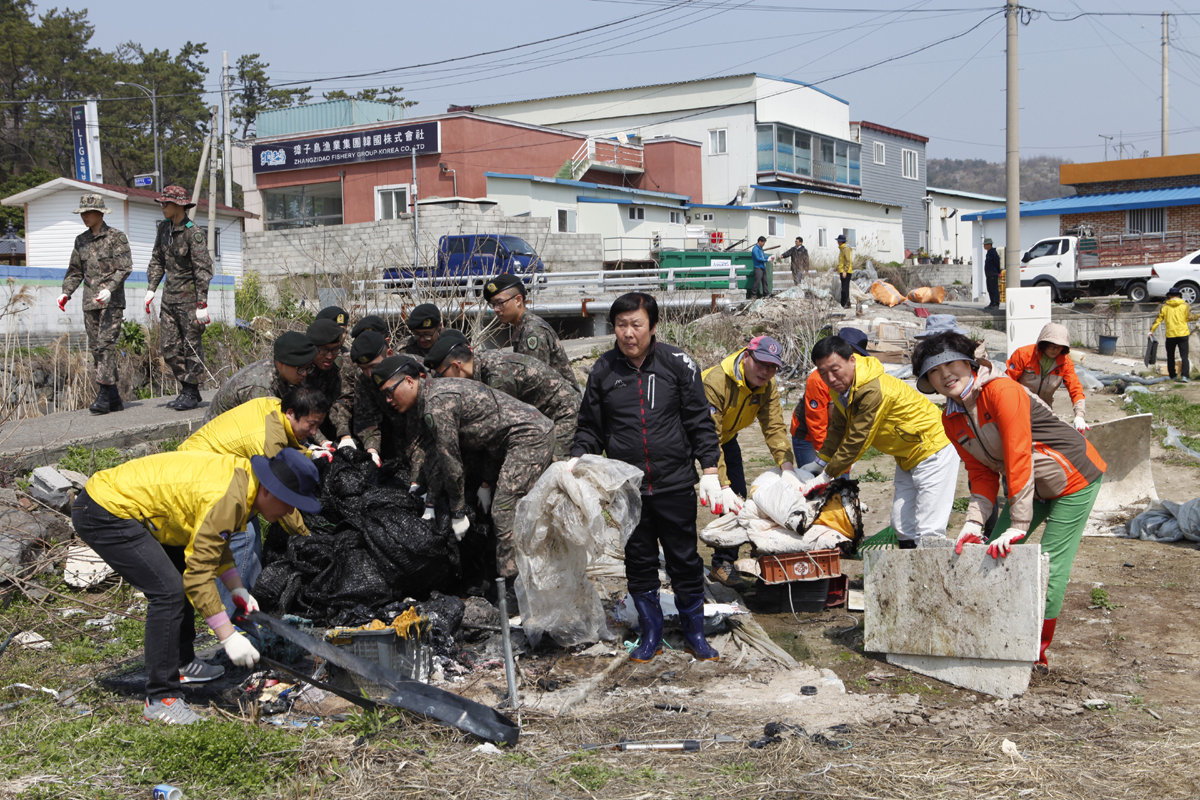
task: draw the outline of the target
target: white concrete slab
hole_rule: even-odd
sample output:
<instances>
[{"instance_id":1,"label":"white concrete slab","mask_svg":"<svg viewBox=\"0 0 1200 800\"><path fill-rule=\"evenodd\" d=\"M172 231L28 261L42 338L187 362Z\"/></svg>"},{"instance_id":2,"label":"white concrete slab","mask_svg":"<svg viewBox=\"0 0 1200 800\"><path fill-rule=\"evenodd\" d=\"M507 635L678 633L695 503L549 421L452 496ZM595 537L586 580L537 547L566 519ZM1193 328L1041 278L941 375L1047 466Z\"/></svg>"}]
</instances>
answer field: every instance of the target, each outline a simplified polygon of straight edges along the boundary
<instances>
[{"instance_id":1,"label":"white concrete slab","mask_svg":"<svg viewBox=\"0 0 1200 800\"><path fill-rule=\"evenodd\" d=\"M1094 425L1086 436L1107 464L1107 469L1093 508L1093 513L1119 511L1146 505L1148 501L1158 499L1152 472L1150 449L1152 438L1152 414L1142 414Z\"/></svg>"},{"instance_id":2,"label":"white concrete slab","mask_svg":"<svg viewBox=\"0 0 1200 800\"><path fill-rule=\"evenodd\" d=\"M889 653L887 657L889 663L943 682L1003 699L1009 699L1020 696L1027 690L1032 670L1032 663L1027 661L1008 661Z\"/></svg>"}]
</instances>

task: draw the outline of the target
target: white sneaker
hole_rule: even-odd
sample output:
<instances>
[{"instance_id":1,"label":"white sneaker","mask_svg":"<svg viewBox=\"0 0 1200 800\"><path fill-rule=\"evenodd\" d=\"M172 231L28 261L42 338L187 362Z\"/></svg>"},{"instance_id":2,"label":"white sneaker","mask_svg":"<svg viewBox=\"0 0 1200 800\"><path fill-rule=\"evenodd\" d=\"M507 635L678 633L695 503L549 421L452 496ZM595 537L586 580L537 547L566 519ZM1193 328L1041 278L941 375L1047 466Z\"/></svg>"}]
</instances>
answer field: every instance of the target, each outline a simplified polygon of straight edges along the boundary
<instances>
[{"instance_id":1,"label":"white sneaker","mask_svg":"<svg viewBox=\"0 0 1200 800\"><path fill-rule=\"evenodd\" d=\"M159 721L174 725L186 725L202 721L204 718L198 714L182 699L177 697L154 701L146 700L143 712L143 719L148 722Z\"/></svg>"}]
</instances>

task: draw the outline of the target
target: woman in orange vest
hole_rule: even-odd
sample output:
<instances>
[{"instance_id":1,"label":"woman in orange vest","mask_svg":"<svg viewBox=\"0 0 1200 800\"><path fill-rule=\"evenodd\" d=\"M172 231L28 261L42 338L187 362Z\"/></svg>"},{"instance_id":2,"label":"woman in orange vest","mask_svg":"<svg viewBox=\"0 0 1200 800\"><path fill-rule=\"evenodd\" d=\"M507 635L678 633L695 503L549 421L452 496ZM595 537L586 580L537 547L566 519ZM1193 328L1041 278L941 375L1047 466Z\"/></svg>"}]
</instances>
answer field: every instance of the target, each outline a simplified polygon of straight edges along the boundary
<instances>
[{"instance_id":1,"label":"woman in orange vest","mask_svg":"<svg viewBox=\"0 0 1200 800\"><path fill-rule=\"evenodd\" d=\"M1070 572L1107 465L1089 441L1032 397L1028 390L974 355L978 343L965 336L951 332L929 338L916 347L912 360L919 390L927 394L937 392L947 399L942 421L946 434L964 461L971 489L966 521L955 544L959 555L966 543L983 543L982 527L998 497L1003 476L1009 499L989 540L988 554L998 560L1045 521L1040 550L1050 556L1050 575L1044 610L1038 670L1048 670L1046 651L1052 641Z\"/></svg>"},{"instance_id":2,"label":"woman in orange vest","mask_svg":"<svg viewBox=\"0 0 1200 800\"><path fill-rule=\"evenodd\" d=\"M1010 356L1007 363L1007 374L1053 408L1053 395L1060 386L1066 385L1073 407L1075 429L1083 433L1090 429L1084 418L1085 408L1085 396L1069 353L1070 347L1068 329L1063 325L1049 322L1039 334L1037 343L1018 348Z\"/></svg>"}]
</instances>

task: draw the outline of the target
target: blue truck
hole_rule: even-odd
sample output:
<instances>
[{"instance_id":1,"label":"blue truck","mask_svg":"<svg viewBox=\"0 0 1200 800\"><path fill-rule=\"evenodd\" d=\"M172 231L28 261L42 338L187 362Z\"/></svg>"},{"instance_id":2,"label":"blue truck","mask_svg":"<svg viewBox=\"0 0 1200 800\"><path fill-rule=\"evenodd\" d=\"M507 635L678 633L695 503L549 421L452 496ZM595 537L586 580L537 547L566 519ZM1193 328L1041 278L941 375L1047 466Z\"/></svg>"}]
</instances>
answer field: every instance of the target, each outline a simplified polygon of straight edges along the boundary
<instances>
[{"instance_id":1,"label":"blue truck","mask_svg":"<svg viewBox=\"0 0 1200 800\"><path fill-rule=\"evenodd\" d=\"M483 278L507 272L519 275L527 285L545 271L544 264L532 246L519 237L501 234L476 234L470 235L442 236L439 241L436 265L428 267L396 267L385 269L383 277L389 288L414 281L430 281L446 287L473 287L479 292Z\"/></svg>"}]
</instances>

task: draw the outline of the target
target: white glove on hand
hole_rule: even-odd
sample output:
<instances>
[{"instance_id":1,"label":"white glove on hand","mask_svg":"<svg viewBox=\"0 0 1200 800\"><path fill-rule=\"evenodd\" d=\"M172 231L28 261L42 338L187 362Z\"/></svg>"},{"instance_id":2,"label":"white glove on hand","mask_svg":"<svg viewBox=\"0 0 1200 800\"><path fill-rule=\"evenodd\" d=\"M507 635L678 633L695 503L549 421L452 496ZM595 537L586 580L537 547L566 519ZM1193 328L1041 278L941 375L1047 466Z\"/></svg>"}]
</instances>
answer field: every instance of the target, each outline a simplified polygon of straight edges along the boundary
<instances>
[{"instance_id":1,"label":"white glove on hand","mask_svg":"<svg viewBox=\"0 0 1200 800\"><path fill-rule=\"evenodd\" d=\"M983 544L982 531L982 526L974 522L966 522L962 528L956 541L955 553L961 555L964 544Z\"/></svg>"},{"instance_id":2,"label":"white glove on hand","mask_svg":"<svg viewBox=\"0 0 1200 800\"><path fill-rule=\"evenodd\" d=\"M720 514L719 507L720 507L721 487L718 475L714 473L702 475L699 482L698 491L700 504L709 508L713 514Z\"/></svg>"},{"instance_id":3,"label":"white glove on hand","mask_svg":"<svg viewBox=\"0 0 1200 800\"><path fill-rule=\"evenodd\" d=\"M352 437L348 436L341 439L338 445L338 449L347 448L354 450L356 450L357 446Z\"/></svg>"},{"instance_id":4,"label":"white glove on hand","mask_svg":"<svg viewBox=\"0 0 1200 800\"><path fill-rule=\"evenodd\" d=\"M573 472L574 469L579 460L579 457L573 457L566 462L566 465L569 472Z\"/></svg>"},{"instance_id":5,"label":"white glove on hand","mask_svg":"<svg viewBox=\"0 0 1200 800\"><path fill-rule=\"evenodd\" d=\"M432 521L435 519L435 514L434 507L430 505L427 505L423 514L422 517L423 520Z\"/></svg>"},{"instance_id":6,"label":"white glove on hand","mask_svg":"<svg viewBox=\"0 0 1200 800\"><path fill-rule=\"evenodd\" d=\"M196 310L196 318L198 323L203 326L208 325L211 321L208 310L206 306L202 307L198 306Z\"/></svg>"},{"instance_id":7,"label":"white glove on hand","mask_svg":"<svg viewBox=\"0 0 1200 800\"><path fill-rule=\"evenodd\" d=\"M461 542L470 526L470 521L466 516L453 518L451 527L457 541Z\"/></svg>"},{"instance_id":8,"label":"white glove on hand","mask_svg":"<svg viewBox=\"0 0 1200 800\"><path fill-rule=\"evenodd\" d=\"M1083 416L1075 416L1073 422L1074 428L1081 433L1084 433L1090 430L1090 425L1087 424Z\"/></svg>"},{"instance_id":9,"label":"white glove on hand","mask_svg":"<svg viewBox=\"0 0 1200 800\"><path fill-rule=\"evenodd\" d=\"M255 611L259 611L260 607L256 599L244 588L232 589L230 593L237 607L247 614Z\"/></svg>"},{"instance_id":10,"label":"white glove on hand","mask_svg":"<svg viewBox=\"0 0 1200 800\"><path fill-rule=\"evenodd\" d=\"M477 497L484 513L490 513L493 492L491 488L486 486L481 486L477 493Z\"/></svg>"},{"instance_id":11,"label":"white glove on hand","mask_svg":"<svg viewBox=\"0 0 1200 800\"><path fill-rule=\"evenodd\" d=\"M111 298L111 292L107 289L102 289L96 294L95 301L100 304L106 304Z\"/></svg>"},{"instance_id":12,"label":"white glove on hand","mask_svg":"<svg viewBox=\"0 0 1200 800\"><path fill-rule=\"evenodd\" d=\"M804 482L801 487L802 494L808 495L827 486L831 481L830 476L822 470L818 475L810 480Z\"/></svg>"},{"instance_id":13,"label":"white glove on hand","mask_svg":"<svg viewBox=\"0 0 1200 800\"><path fill-rule=\"evenodd\" d=\"M718 514L731 513L738 514L744 505L744 502L730 486L722 488L719 504L713 512Z\"/></svg>"},{"instance_id":14,"label":"white glove on hand","mask_svg":"<svg viewBox=\"0 0 1200 800\"><path fill-rule=\"evenodd\" d=\"M995 559L1006 557L1011 551L1013 545L1016 544L1027 535L1027 532L1014 528L1010 528L1001 536L991 542L988 548L988 554Z\"/></svg>"},{"instance_id":15,"label":"white glove on hand","mask_svg":"<svg viewBox=\"0 0 1200 800\"><path fill-rule=\"evenodd\" d=\"M409 489L409 494L416 495L420 493L420 484L416 483L411 483Z\"/></svg>"},{"instance_id":16,"label":"white glove on hand","mask_svg":"<svg viewBox=\"0 0 1200 800\"><path fill-rule=\"evenodd\" d=\"M69 300L69 295L65 294L61 294L57 301L58 306L61 312L65 312L66 305Z\"/></svg>"},{"instance_id":17,"label":"white glove on hand","mask_svg":"<svg viewBox=\"0 0 1200 800\"><path fill-rule=\"evenodd\" d=\"M239 633L234 633L220 643L225 647L226 653L235 666L249 668L259 661L260 655L256 648L252 645L247 637Z\"/></svg>"},{"instance_id":18,"label":"white glove on hand","mask_svg":"<svg viewBox=\"0 0 1200 800\"><path fill-rule=\"evenodd\" d=\"M797 477L803 482L811 480L823 471L825 464L817 460L803 465L796 470Z\"/></svg>"},{"instance_id":19,"label":"white glove on hand","mask_svg":"<svg viewBox=\"0 0 1200 800\"><path fill-rule=\"evenodd\" d=\"M367 450L367 452L371 458L372 461L377 468L381 468L381 457L375 449L372 448Z\"/></svg>"},{"instance_id":20,"label":"white glove on hand","mask_svg":"<svg viewBox=\"0 0 1200 800\"><path fill-rule=\"evenodd\" d=\"M149 314L151 313L151 304L154 299L155 294L153 290L148 290L144 298L144 302L146 313Z\"/></svg>"},{"instance_id":21,"label":"white glove on hand","mask_svg":"<svg viewBox=\"0 0 1200 800\"><path fill-rule=\"evenodd\" d=\"M331 464L333 457L333 452L327 449L321 447L313 446L308 451L309 455L312 460L320 460L324 459Z\"/></svg>"}]
</instances>

